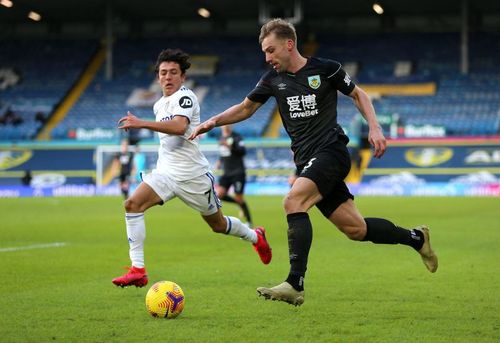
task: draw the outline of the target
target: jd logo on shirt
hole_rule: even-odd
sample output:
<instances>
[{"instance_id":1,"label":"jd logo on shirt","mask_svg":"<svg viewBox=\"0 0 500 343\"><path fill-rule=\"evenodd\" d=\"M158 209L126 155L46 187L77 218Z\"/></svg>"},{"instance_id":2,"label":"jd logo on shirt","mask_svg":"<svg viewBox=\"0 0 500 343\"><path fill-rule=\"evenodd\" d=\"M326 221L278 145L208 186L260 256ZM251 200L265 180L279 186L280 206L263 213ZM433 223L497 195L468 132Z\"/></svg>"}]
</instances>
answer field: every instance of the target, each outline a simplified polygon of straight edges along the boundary
<instances>
[{"instance_id":1,"label":"jd logo on shirt","mask_svg":"<svg viewBox=\"0 0 500 343\"><path fill-rule=\"evenodd\" d=\"M180 107L185 108L191 108L193 105L193 103L191 99L187 96L184 96L179 99L179 103Z\"/></svg>"}]
</instances>

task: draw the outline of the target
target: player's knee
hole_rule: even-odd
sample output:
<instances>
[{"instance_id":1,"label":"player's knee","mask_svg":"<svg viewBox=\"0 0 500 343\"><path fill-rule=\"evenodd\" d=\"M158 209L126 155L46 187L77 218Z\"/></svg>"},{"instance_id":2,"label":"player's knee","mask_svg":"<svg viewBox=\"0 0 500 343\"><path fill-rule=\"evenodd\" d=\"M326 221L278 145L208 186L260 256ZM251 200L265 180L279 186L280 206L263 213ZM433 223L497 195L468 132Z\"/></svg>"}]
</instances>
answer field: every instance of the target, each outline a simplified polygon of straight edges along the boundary
<instances>
[{"instance_id":1,"label":"player's knee","mask_svg":"<svg viewBox=\"0 0 500 343\"><path fill-rule=\"evenodd\" d=\"M285 197L283 201L283 205L286 213L288 214L290 213L305 212L308 210L303 205L300 198L289 193Z\"/></svg>"},{"instance_id":2,"label":"player's knee","mask_svg":"<svg viewBox=\"0 0 500 343\"><path fill-rule=\"evenodd\" d=\"M140 208L140 204L133 200L135 199L131 198L127 198L124 202L124 207L126 212L129 213L138 213L142 212Z\"/></svg>"}]
</instances>

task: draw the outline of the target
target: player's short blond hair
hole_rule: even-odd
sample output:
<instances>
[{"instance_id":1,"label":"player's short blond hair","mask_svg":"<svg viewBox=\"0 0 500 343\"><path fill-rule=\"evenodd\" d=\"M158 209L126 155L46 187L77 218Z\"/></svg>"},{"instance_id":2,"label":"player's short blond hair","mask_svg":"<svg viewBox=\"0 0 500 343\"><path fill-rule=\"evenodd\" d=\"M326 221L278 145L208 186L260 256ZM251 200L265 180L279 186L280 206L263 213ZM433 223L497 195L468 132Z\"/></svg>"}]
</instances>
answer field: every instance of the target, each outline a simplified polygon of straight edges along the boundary
<instances>
[{"instance_id":1,"label":"player's short blond hair","mask_svg":"<svg viewBox=\"0 0 500 343\"><path fill-rule=\"evenodd\" d=\"M262 44L262 41L268 36L273 33L275 34L277 38L282 39L290 39L297 43L297 37L295 27L290 23L280 18L276 18L269 21L262 26L259 37L259 43Z\"/></svg>"}]
</instances>

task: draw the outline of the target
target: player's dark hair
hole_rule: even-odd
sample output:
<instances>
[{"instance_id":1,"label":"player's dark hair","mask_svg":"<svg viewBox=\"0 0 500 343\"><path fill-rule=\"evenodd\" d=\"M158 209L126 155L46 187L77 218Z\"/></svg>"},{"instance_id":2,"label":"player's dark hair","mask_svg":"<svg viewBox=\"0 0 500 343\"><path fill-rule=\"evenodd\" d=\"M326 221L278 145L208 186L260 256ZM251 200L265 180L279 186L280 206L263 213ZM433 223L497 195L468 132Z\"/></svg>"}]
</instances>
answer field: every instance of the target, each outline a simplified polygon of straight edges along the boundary
<instances>
[{"instance_id":1,"label":"player's dark hair","mask_svg":"<svg viewBox=\"0 0 500 343\"><path fill-rule=\"evenodd\" d=\"M262 26L259 37L259 43L262 44L262 41L268 36L273 33L275 34L277 38L282 39L292 39L296 44L297 40L296 30L292 24L280 18L276 18L269 21Z\"/></svg>"},{"instance_id":2,"label":"player's dark hair","mask_svg":"<svg viewBox=\"0 0 500 343\"><path fill-rule=\"evenodd\" d=\"M180 68L182 74L185 74L186 70L190 68L191 64L188 60L191 57L186 53L179 49L163 49L158 56L155 68L156 75L159 71L159 67L162 62L174 62L179 64Z\"/></svg>"}]
</instances>

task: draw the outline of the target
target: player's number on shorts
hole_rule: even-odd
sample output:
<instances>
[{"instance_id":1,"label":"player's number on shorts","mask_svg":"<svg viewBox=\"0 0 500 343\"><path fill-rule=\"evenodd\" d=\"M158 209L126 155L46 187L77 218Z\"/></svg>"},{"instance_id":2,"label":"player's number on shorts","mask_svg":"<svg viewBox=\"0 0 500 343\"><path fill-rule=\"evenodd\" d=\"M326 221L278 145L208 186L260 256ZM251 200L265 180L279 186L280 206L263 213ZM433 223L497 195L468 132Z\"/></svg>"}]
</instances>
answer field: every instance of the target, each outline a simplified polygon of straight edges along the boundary
<instances>
[{"instance_id":1,"label":"player's number on shorts","mask_svg":"<svg viewBox=\"0 0 500 343\"><path fill-rule=\"evenodd\" d=\"M312 163L318 158L311 158L308 163L303 169L302 172L306 171L310 166L311 168Z\"/></svg>"},{"instance_id":2,"label":"player's number on shorts","mask_svg":"<svg viewBox=\"0 0 500 343\"><path fill-rule=\"evenodd\" d=\"M204 194L208 195L208 204L212 203L211 202L211 189L207 190L209 191L204 192Z\"/></svg>"}]
</instances>

